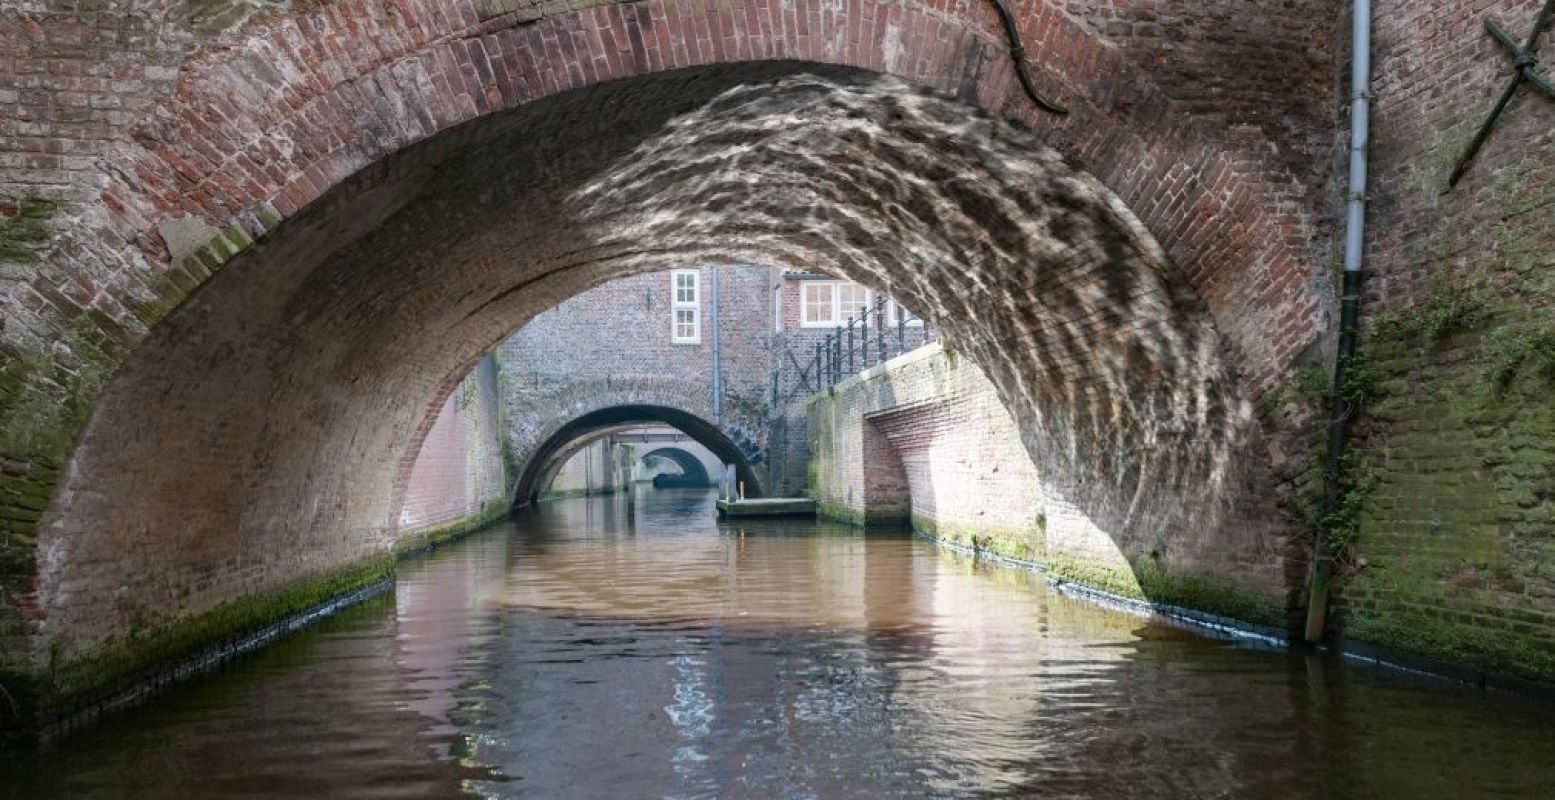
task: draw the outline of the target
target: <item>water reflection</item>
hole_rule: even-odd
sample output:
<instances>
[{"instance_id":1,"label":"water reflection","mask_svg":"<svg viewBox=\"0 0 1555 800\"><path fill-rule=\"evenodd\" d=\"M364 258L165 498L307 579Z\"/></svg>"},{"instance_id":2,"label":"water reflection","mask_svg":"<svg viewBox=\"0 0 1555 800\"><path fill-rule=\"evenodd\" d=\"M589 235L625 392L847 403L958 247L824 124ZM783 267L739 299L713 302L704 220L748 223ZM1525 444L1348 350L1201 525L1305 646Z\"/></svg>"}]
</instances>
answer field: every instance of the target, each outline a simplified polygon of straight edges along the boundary
<instances>
[{"instance_id":1,"label":"water reflection","mask_svg":"<svg viewBox=\"0 0 1555 800\"><path fill-rule=\"evenodd\" d=\"M77 736L54 751L0 764L0 797L816 797L1336 798L1543 797L1555 774L1555 715L1514 701L1411 683L1280 652L1249 650L1048 593L1038 575L976 563L910 539L859 535L845 528L790 522L717 526L708 492L667 491L545 505L512 525L403 566L395 596L369 604Z\"/></svg>"}]
</instances>

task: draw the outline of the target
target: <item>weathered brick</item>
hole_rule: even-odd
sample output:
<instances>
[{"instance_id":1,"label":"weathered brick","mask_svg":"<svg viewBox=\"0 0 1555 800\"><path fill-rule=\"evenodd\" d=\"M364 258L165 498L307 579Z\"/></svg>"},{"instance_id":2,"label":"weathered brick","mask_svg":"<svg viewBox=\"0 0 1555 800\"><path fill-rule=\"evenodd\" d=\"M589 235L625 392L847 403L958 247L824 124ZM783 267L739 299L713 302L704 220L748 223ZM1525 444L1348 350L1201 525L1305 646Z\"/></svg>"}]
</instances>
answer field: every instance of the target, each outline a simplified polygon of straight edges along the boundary
<instances>
[{"instance_id":1,"label":"weathered brick","mask_svg":"<svg viewBox=\"0 0 1555 800\"><path fill-rule=\"evenodd\" d=\"M562 209L576 193L507 195L562 183L629 153L673 113L692 110L717 86L771 80L800 68L792 62L734 65L773 54L891 74L966 98L944 112L981 127L974 104L1032 130L1060 153L1083 159L1160 240L1187 280L1173 290L1203 298L1205 317L1174 335L1216 328L1254 400L1273 390L1326 337L1327 261L1321 170L1294 166L1327 134L1325 97L1304 90L1325 77L1330 2L1262 2L1256 34L1308 41L1294 88L1240 64L1243 48L1218 41L1213 25L1188 26L1188 46L1210 53L1175 73L1146 47L1112 45L1156 36L1149 25L1104 35L1089 19L1112 5L1019 4L1034 75L1075 109L1067 120L1040 116L1020 94L985 7L863 1L838 7L799 2L557 9L529 26L515 12L483 20L472 1L399 5L391 15L357 4L231 4L219 15L197 14L185 3L118 5L81 18L67 2L0 11L1 90L15 93L14 119L38 145L0 144L0 198L46 197L59 205L37 259L3 267L4 352L29 353L26 390L3 397L7 432L35 422L46 429L0 455L27 464L78 464L81 484L53 487L59 517L44 528L54 554L31 610L35 642L0 642L6 663L54 648L68 660L141 620L169 620L390 548L405 463L456 377L506 332L566 295L629 271L621 257L565 238ZM915 282L945 270L902 249L871 268L864 256L903 239L892 234L832 266L925 304L922 309L957 328L983 327L965 342L1011 402L1034 389L1020 378L1040 363L1059 370L1084 362L1076 345L1101 331L1076 318L1062 337L1012 306L965 300L980 286L1013 296L1103 285L1084 269L1042 288L1013 268L997 282ZM186 214L220 230L262 202L283 218L220 272L213 268L182 314L146 305L174 258L157 227ZM796 234L808 210L790 208L761 250L771 260L835 258ZM96 531L157 531L123 558ZM120 108L95 108L79 75L103 76ZM83 278L93 295L73 302L45 270ZM102 334L134 346L104 358L85 345ZM106 475L137 475L136 496L116 496ZM235 552L244 558L240 581L212 559ZM512 32L516 47L471 46L476 38ZM990 251L957 255L958 268L981 269ZM1206 81L1221 88L1222 109L1192 90ZM1267 100L1281 119L1241 127L1226 122L1267 115ZM245 277L271 289L252 297L235 288ZM679 252L676 259L717 255L712 244ZM523 91L501 91L500 75L517 75ZM118 596L66 587L124 587ZM49 386L50 411L29 400ZM767 11L793 24L763 26ZM1287 434L1271 417L1269 437Z\"/></svg>"}]
</instances>

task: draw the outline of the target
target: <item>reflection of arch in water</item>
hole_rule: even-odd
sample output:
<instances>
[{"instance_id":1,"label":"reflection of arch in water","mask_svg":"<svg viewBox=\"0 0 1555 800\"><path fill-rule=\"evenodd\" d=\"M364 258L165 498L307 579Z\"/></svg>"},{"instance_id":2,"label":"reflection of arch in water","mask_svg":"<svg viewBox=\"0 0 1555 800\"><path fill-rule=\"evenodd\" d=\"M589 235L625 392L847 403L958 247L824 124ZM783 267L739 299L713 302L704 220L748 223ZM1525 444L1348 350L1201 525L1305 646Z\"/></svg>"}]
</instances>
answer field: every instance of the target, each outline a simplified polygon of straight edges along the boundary
<instances>
[{"instance_id":1,"label":"reflection of arch in water","mask_svg":"<svg viewBox=\"0 0 1555 800\"><path fill-rule=\"evenodd\" d=\"M705 487L713 485L714 481L701 459L681 447L660 447L643 455L640 460L644 465L651 459L660 458L673 462L680 470L679 474L661 474L654 477L654 486L659 487Z\"/></svg>"}]
</instances>

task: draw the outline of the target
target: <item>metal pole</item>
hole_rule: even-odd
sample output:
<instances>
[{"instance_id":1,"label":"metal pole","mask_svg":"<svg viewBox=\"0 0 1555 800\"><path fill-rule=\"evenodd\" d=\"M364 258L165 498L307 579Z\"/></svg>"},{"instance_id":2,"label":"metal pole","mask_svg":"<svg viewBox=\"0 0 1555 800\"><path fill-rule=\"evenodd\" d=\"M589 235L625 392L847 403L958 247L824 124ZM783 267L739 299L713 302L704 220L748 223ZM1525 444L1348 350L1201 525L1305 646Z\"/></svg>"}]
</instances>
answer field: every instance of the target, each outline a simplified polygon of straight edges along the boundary
<instances>
[{"instance_id":1,"label":"metal pole","mask_svg":"<svg viewBox=\"0 0 1555 800\"><path fill-rule=\"evenodd\" d=\"M883 363L888 360L888 355L886 351L885 336L885 327L888 320L885 311L885 305L882 303L877 320L876 333L877 331L877 352L880 362Z\"/></svg>"},{"instance_id":2,"label":"metal pole","mask_svg":"<svg viewBox=\"0 0 1555 800\"><path fill-rule=\"evenodd\" d=\"M1369 135L1371 35L1372 18L1370 0L1353 0L1352 30L1351 127L1347 215L1340 329L1325 468L1324 518L1328 518L1338 507L1342 490L1342 461L1353 409L1344 389L1348 370L1355 355L1364 249ZM1314 537L1312 565L1309 571L1308 602L1303 638L1310 643L1320 642L1324 633L1335 556L1326 540L1325 531L1320 529Z\"/></svg>"},{"instance_id":3,"label":"metal pole","mask_svg":"<svg viewBox=\"0 0 1555 800\"><path fill-rule=\"evenodd\" d=\"M847 369L849 376L855 372L854 319L849 317L846 328L847 336L847 361L848 365Z\"/></svg>"},{"instance_id":4,"label":"metal pole","mask_svg":"<svg viewBox=\"0 0 1555 800\"><path fill-rule=\"evenodd\" d=\"M869 324L869 313L866 308L861 320L861 345L862 351L861 362L862 368L867 369L870 365L869 357L870 353Z\"/></svg>"},{"instance_id":5,"label":"metal pole","mask_svg":"<svg viewBox=\"0 0 1555 800\"><path fill-rule=\"evenodd\" d=\"M713 421L715 425L722 425L721 361L719 313L720 307L719 284L720 268L714 265L711 269L711 295L710 299L711 313L712 385L712 403Z\"/></svg>"},{"instance_id":6,"label":"metal pole","mask_svg":"<svg viewBox=\"0 0 1555 800\"><path fill-rule=\"evenodd\" d=\"M841 336L839 331L832 334L833 348L833 361L832 384L840 382L842 374L842 359Z\"/></svg>"}]
</instances>

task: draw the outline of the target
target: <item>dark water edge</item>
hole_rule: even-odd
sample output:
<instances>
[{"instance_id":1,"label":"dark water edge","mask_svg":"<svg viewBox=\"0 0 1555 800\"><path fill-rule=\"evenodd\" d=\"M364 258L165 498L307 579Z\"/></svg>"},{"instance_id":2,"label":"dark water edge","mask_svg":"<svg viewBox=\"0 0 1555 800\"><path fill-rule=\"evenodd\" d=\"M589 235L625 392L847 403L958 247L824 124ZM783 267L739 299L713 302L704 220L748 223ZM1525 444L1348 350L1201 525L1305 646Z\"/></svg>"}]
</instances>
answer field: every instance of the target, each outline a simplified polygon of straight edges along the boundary
<instances>
[{"instance_id":1,"label":"dark water edge","mask_svg":"<svg viewBox=\"0 0 1555 800\"><path fill-rule=\"evenodd\" d=\"M394 587L394 578L390 575L267 625L259 629L170 664L118 691L113 692L94 701L81 704L43 726L35 741L19 742L18 747L33 746L51 750L75 733L95 724L105 716L120 713L154 700L159 694L195 677L215 671L230 662L307 628L362 602L388 592Z\"/></svg>"},{"instance_id":2,"label":"dark water edge","mask_svg":"<svg viewBox=\"0 0 1555 800\"><path fill-rule=\"evenodd\" d=\"M1343 663L1336 659L1215 638L1052 592L1041 575L949 553L919 539L862 535L812 521L717 526L703 492L645 493L630 517L619 499L568 500L402 565L394 594L375 598L71 736L60 747L0 761L0 798L119 797L1176 797L1321 798L1550 797L1555 783L1555 715L1543 705Z\"/></svg>"}]
</instances>

